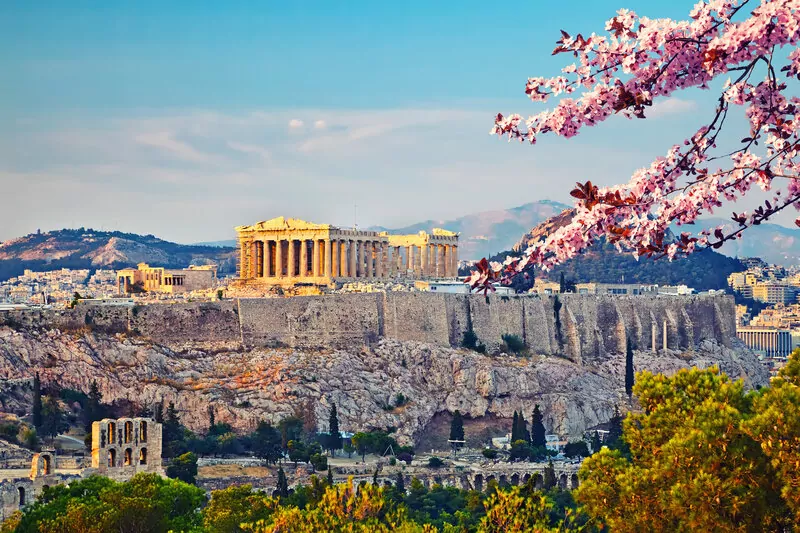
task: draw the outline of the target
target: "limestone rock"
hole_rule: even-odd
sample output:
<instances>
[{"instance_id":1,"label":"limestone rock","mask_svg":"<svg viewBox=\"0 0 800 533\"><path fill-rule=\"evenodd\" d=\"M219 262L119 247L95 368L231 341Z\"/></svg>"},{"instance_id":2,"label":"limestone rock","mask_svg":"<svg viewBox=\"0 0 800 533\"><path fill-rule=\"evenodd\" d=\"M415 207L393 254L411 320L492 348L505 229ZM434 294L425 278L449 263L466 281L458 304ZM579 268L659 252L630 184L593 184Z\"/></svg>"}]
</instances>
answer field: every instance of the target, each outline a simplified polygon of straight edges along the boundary
<instances>
[{"instance_id":1,"label":"limestone rock","mask_svg":"<svg viewBox=\"0 0 800 533\"><path fill-rule=\"evenodd\" d=\"M105 401L127 398L145 405L174 401L184 423L194 431L207 428L207 405L214 404L217 418L241 429L251 429L261 418L276 422L307 404L314 406L320 430L326 430L329 405L337 404L341 430L350 431L397 426L400 439L407 442L417 439L437 412L459 410L466 416L510 418L515 409L529 414L538 403L544 412L547 430L576 438L587 428L610 419L615 406L628 404L624 392L625 354L612 354L582 366L560 357L534 355L528 358L483 355L470 351L426 344L383 339L370 348L351 349L237 348L224 343L205 342L183 351L173 351L144 338L93 332L67 333L56 330L24 329L19 331L0 326L0 382L15 383L17 391L29 389L18 386L38 371L43 383L57 382L62 386L88 391L92 381L96 379ZM722 370L752 386L768 383L768 372L749 351L739 344L729 348L707 341L696 350L683 354L671 351L656 353L636 352L635 368L670 373L682 367L719 365ZM16 393L3 408L10 411L29 412L29 394ZM410 400L404 406L393 406L398 392Z\"/></svg>"}]
</instances>

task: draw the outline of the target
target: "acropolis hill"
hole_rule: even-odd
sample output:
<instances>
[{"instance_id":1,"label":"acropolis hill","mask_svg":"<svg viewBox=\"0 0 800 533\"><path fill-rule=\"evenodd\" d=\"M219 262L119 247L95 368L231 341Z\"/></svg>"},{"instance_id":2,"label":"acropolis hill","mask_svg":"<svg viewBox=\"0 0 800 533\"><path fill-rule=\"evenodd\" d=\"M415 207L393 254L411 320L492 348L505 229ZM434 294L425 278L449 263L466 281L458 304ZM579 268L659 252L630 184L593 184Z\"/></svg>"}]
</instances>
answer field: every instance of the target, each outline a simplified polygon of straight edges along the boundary
<instances>
[{"instance_id":1,"label":"acropolis hill","mask_svg":"<svg viewBox=\"0 0 800 533\"><path fill-rule=\"evenodd\" d=\"M174 400L187 426L197 429L207 427L207 406L213 401L219 419L244 429L264 418L277 422L309 402L315 406L318 420L325 420L331 403L338 405L343 430L395 426L402 441L431 437L427 427L441 413L458 409L468 417L467 424L492 424L520 409L530 413L535 403L543 406L547 430L577 437L586 428L608 420L617 404L624 404L625 337L629 336L636 345L635 368L671 372L685 366L718 364L722 370L753 385L766 383L768 374L755 357L734 339L734 301L728 296L654 297L561 295L557 322L553 297L528 296L510 297L399 292L283 298L243 298L211 303L145 305L128 308L89 306L61 311L27 311L0 313L0 374L5 388L27 390L35 368L45 381L56 380L62 385L84 390L96 379L107 400L130 398L146 403ZM529 346L530 358L497 354L503 333L518 335ZM488 348L489 356L458 347L466 331L473 331ZM399 392L412 399L404 408L387 408Z\"/></svg>"}]
</instances>

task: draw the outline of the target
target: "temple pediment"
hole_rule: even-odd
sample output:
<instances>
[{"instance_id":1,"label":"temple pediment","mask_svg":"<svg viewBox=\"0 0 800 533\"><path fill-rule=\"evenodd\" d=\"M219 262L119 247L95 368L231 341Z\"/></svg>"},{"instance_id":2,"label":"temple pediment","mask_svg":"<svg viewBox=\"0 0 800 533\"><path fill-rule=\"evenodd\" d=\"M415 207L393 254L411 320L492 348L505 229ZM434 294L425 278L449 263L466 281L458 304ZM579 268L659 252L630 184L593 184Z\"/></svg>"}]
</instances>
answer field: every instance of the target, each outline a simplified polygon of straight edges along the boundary
<instances>
[{"instance_id":1,"label":"temple pediment","mask_svg":"<svg viewBox=\"0 0 800 533\"><path fill-rule=\"evenodd\" d=\"M265 221L258 222L249 226L239 226L235 228L237 232L256 231L269 231L274 230L278 231L285 230L311 230L334 229L333 225L327 224L317 224L306 221L300 219L288 218L282 216Z\"/></svg>"}]
</instances>

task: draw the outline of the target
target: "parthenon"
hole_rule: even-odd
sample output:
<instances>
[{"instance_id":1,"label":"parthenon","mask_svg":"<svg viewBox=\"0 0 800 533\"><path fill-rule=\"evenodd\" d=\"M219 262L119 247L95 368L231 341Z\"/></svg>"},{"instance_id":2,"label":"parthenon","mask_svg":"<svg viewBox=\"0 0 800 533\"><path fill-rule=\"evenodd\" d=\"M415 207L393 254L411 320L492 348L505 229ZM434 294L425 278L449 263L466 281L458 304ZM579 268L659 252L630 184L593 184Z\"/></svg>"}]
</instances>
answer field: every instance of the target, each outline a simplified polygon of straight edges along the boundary
<instances>
[{"instance_id":1,"label":"parthenon","mask_svg":"<svg viewBox=\"0 0 800 533\"><path fill-rule=\"evenodd\" d=\"M380 232L341 228L328 224L316 224L297 219L279 217L252 225L236 227L239 247L239 278L245 281L268 285L291 285L297 283L328 285L360 279L427 279L456 277L458 269L458 234L438 228L429 233L423 231L410 235L391 235L386 232Z\"/></svg>"}]
</instances>

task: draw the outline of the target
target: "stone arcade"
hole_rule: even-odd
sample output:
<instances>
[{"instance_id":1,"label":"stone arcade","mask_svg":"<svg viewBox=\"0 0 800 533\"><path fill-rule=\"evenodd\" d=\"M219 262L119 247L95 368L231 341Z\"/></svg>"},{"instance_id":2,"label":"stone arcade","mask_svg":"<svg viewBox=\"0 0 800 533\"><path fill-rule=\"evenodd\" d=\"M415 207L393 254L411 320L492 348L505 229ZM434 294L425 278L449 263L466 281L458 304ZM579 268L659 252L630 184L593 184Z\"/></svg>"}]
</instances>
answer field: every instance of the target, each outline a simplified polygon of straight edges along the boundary
<instances>
[{"instance_id":1,"label":"stone arcade","mask_svg":"<svg viewBox=\"0 0 800 533\"><path fill-rule=\"evenodd\" d=\"M33 456L28 476L19 468L8 469L0 474L0 522L9 517L12 513L33 502L49 486L65 484L93 475L101 475L120 481L126 481L138 473L146 472L164 475L161 456L162 448L162 425L148 418L125 418L117 420L106 419L92 424L92 460L90 468L84 468L79 459L72 457L60 457L57 463L54 451L44 451Z\"/></svg>"},{"instance_id":2,"label":"stone arcade","mask_svg":"<svg viewBox=\"0 0 800 533\"><path fill-rule=\"evenodd\" d=\"M240 252L239 277L246 283L286 286L302 283L331 286L337 282L359 279L367 280L452 278L458 275L458 234L438 228L429 233L422 231L415 235L391 235L385 232L366 231L340 228L327 224L316 224L300 220L280 217L274 219L236 228Z\"/></svg>"}]
</instances>

